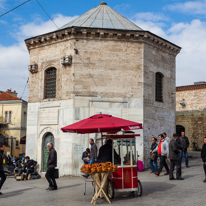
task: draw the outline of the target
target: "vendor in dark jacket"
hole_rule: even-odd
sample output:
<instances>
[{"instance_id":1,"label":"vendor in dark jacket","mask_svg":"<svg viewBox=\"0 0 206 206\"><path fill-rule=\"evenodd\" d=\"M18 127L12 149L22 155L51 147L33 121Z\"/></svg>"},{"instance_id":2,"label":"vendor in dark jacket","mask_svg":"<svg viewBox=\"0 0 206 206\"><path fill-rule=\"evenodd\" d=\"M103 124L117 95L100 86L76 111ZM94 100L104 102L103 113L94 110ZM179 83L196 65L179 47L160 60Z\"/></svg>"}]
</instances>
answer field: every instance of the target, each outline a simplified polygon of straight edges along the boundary
<instances>
[{"instance_id":1,"label":"vendor in dark jacket","mask_svg":"<svg viewBox=\"0 0 206 206\"><path fill-rule=\"evenodd\" d=\"M28 180L28 176L29 174L34 172L34 167L36 166L37 162L31 159L31 161L29 156L27 156L25 157L26 162L24 163L24 167L23 168L19 170L19 174L23 174L21 173L26 172L26 180Z\"/></svg>"},{"instance_id":2,"label":"vendor in dark jacket","mask_svg":"<svg viewBox=\"0 0 206 206\"><path fill-rule=\"evenodd\" d=\"M108 162L112 162L112 140L110 139L108 139L105 145L101 146L99 150L99 154L97 160L98 163ZM120 157L116 152L114 149L114 160L118 162L119 163L121 163Z\"/></svg>"},{"instance_id":3,"label":"vendor in dark jacket","mask_svg":"<svg viewBox=\"0 0 206 206\"><path fill-rule=\"evenodd\" d=\"M177 142L178 136L177 134L173 134L173 138L170 142L169 146L169 150L170 166L170 173L169 171L170 180L174 180L175 179L173 175L174 169L176 165L176 180L184 180L181 176L181 164L179 158L179 154L181 150L181 148L179 144Z\"/></svg>"},{"instance_id":4,"label":"vendor in dark jacket","mask_svg":"<svg viewBox=\"0 0 206 206\"><path fill-rule=\"evenodd\" d=\"M185 132L183 130L181 133L181 136L179 137L177 141L178 143L181 147L181 151L179 155L180 164L181 162L182 164L182 158L184 152L185 158L185 164L187 168L189 168L188 163L188 154L187 149L189 146L190 145L189 140L187 136L185 136Z\"/></svg>"},{"instance_id":5,"label":"vendor in dark jacket","mask_svg":"<svg viewBox=\"0 0 206 206\"><path fill-rule=\"evenodd\" d=\"M150 173L155 173L153 172L157 173L158 171L157 157L158 158L157 152L154 152L155 156L154 160L150 159L149 160L151 171ZM157 142L157 138L153 137L152 139L152 143L150 153L151 155L152 151L159 145L155 142ZM154 166L153 164L154 162Z\"/></svg>"},{"instance_id":6,"label":"vendor in dark jacket","mask_svg":"<svg viewBox=\"0 0 206 206\"><path fill-rule=\"evenodd\" d=\"M201 152L201 157L203 162L203 166L205 174L205 180L202 182L205 182L206 184L206 137L204 137L204 142Z\"/></svg>"},{"instance_id":7,"label":"vendor in dark jacket","mask_svg":"<svg viewBox=\"0 0 206 206\"><path fill-rule=\"evenodd\" d=\"M49 182L49 187L45 190L57 190L57 186L56 181L54 175L55 171L55 167L57 167L57 153L55 149L53 147L53 143L49 143L48 142L47 147L49 151L49 154L47 164L47 172L45 176L48 182Z\"/></svg>"},{"instance_id":8,"label":"vendor in dark jacket","mask_svg":"<svg viewBox=\"0 0 206 206\"><path fill-rule=\"evenodd\" d=\"M3 143L0 142L0 180L1 178L0 183L0 195L2 195L1 190L2 187L6 179L6 176L4 172L3 161L3 156L4 148L5 148L3 144Z\"/></svg>"}]
</instances>

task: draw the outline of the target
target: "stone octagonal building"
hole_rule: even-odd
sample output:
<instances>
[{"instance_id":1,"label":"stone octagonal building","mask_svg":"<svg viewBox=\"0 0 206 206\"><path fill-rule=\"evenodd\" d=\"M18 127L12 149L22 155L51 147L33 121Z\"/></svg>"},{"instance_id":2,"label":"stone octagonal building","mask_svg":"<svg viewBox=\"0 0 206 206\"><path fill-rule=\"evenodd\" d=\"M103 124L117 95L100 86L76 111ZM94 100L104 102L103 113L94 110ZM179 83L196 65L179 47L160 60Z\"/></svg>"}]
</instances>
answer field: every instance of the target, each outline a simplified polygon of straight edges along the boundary
<instances>
[{"instance_id":1,"label":"stone octagonal building","mask_svg":"<svg viewBox=\"0 0 206 206\"><path fill-rule=\"evenodd\" d=\"M25 40L30 55L29 76L29 94L27 132L27 146L26 154L37 160L39 164L39 171L43 173L46 169L46 162L48 154L46 147L47 141L54 141L55 147L58 152L58 166L60 170L60 175L80 175L79 169L82 165L81 154L88 146L88 139L96 135L82 135L63 133L60 128L100 112L143 123L144 130L134 132L142 134L137 139L137 149L141 160L145 160L148 155L151 143L151 137L156 136L165 130L170 138L175 130L175 114L176 70L175 59L181 48L168 41L157 36L149 31L145 31L124 17L102 2L101 4L66 25L55 31Z\"/></svg>"}]
</instances>

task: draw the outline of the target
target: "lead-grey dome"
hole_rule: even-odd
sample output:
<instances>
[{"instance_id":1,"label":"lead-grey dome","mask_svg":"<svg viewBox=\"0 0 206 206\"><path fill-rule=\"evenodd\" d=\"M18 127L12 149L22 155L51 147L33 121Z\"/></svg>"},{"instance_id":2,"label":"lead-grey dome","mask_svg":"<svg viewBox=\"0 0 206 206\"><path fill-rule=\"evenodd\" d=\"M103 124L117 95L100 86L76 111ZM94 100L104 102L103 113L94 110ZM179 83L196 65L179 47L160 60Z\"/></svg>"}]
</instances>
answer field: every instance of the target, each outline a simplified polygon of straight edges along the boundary
<instances>
[{"instance_id":1,"label":"lead-grey dome","mask_svg":"<svg viewBox=\"0 0 206 206\"><path fill-rule=\"evenodd\" d=\"M60 28L61 29L67 28L70 27L82 27L97 28L114 29L133 30L142 30L142 29L132 22L121 15L110 7L104 2L103 1L100 5L92 9L65 25Z\"/></svg>"}]
</instances>

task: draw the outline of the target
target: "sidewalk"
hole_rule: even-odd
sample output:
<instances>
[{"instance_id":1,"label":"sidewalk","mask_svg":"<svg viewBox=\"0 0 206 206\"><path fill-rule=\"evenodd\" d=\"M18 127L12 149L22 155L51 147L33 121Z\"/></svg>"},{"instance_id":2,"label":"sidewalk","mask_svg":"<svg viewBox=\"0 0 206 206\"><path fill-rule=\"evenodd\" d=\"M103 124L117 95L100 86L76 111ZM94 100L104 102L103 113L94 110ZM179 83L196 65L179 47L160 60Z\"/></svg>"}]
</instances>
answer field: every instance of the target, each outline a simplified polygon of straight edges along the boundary
<instances>
[{"instance_id":1,"label":"sidewalk","mask_svg":"<svg viewBox=\"0 0 206 206\"><path fill-rule=\"evenodd\" d=\"M112 202L112 205L117 206L121 205L156 206L201 206L205 205L206 199L205 195L206 187L206 183L203 183L204 175L201 159L196 159L192 158L190 161L190 168L185 168L184 164L182 169L183 173L184 181L169 181L169 177L164 175L164 170L159 177L149 173L149 170L139 173L139 178L142 183L143 189L143 193L142 197L135 198L126 193L121 193L117 194ZM77 206L90 205L93 190L91 185L87 183L87 193L84 197L84 178L80 177L64 177L57 180L59 190L55 191L47 191L45 190L48 186L46 179L23 181L16 182L14 178L9 177L2 189L4 195L0 196L0 206ZM96 205L110 205L103 199L99 199Z\"/></svg>"}]
</instances>

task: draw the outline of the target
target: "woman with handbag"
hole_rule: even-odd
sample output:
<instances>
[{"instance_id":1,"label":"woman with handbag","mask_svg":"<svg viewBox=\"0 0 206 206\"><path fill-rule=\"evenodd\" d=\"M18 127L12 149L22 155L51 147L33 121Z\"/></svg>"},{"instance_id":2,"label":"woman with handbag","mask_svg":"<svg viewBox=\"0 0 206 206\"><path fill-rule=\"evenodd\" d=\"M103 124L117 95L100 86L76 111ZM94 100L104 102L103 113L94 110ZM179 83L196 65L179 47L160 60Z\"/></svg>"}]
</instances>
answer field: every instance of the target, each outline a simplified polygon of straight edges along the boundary
<instances>
[{"instance_id":1,"label":"woman with handbag","mask_svg":"<svg viewBox=\"0 0 206 206\"><path fill-rule=\"evenodd\" d=\"M152 140L151 150L150 152L149 161L151 169L151 172L149 173L154 173L158 172L157 156L157 152L152 153L152 151L159 145L155 142L157 142L157 138L153 137ZM153 164L154 162L154 166Z\"/></svg>"}]
</instances>

